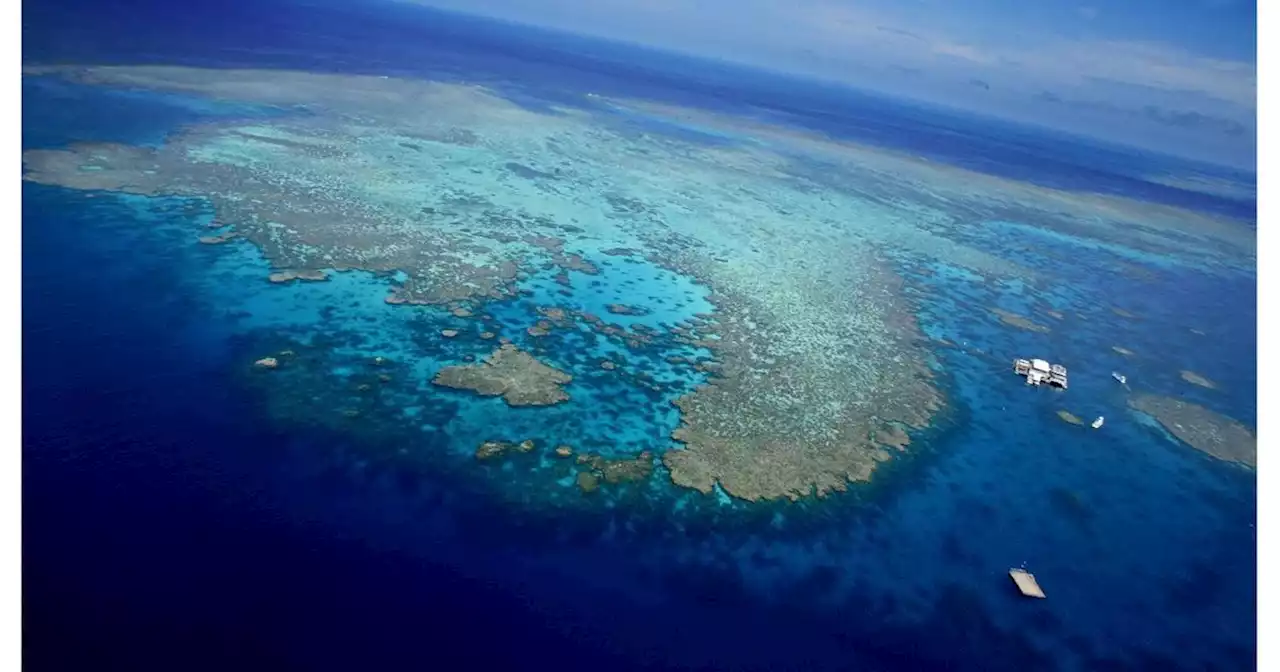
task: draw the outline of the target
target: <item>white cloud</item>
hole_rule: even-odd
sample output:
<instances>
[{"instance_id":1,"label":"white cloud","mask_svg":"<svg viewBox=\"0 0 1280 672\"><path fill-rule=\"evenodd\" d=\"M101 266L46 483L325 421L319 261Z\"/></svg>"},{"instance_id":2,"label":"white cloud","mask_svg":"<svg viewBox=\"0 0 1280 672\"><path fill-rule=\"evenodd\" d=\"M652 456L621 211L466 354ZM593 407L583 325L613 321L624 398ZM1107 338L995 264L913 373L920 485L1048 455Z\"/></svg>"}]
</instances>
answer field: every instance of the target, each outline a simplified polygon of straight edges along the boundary
<instances>
[{"instance_id":1,"label":"white cloud","mask_svg":"<svg viewBox=\"0 0 1280 672\"><path fill-rule=\"evenodd\" d=\"M998 38L976 39L975 28L931 26L931 13L916 8L909 21L899 15L901 4L873 8L866 3L855 6L839 0L738 0L687 2L680 0L543 0L535 5L524 0L490 0L484 4L510 18L754 64L849 80L852 85L868 85L860 79L877 70L885 74L907 68L963 83L976 76L997 88L1030 92L1086 88L1097 79L1148 89L1189 93L1188 99L1212 98L1251 110L1256 108L1256 66L1252 63L1203 57L1172 45L1148 42L1064 38L1054 34L1017 36L1032 49ZM471 0L416 0L425 3L474 12ZM1082 5L1078 11L1088 19L1099 15L1095 7Z\"/></svg>"},{"instance_id":2,"label":"white cloud","mask_svg":"<svg viewBox=\"0 0 1280 672\"><path fill-rule=\"evenodd\" d=\"M1252 63L1204 57L1167 44L1137 41L1069 39L1049 35L1041 36L1033 50L1002 44L977 44L960 36L914 23L907 23L890 16L836 4L827 0L800 0L789 7L788 12L772 15L770 23L778 32L788 32L812 50L864 63L871 59L887 64L939 69L967 67L966 75L988 77L1035 88L1076 87L1099 79L1176 92L1196 93L1251 109L1256 106L1256 66Z\"/></svg>"},{"instance_id":3,"label":"white cloud","mask_svg":"<svg viewBox=\"0 0 1280 672\"><path fill-rule=\"evenodd\" d=\"M1175 92L1196 93L1252 109L1256 107L1256 67L1249 63L1204 57L1161 44L1119 41L1081 41L1050 44L1038 53L1023 55L1024 62L1031 73L1042 74L1051 82L1078 84L1094 78Z\"/></svg>"},{"instance_id":4,"label":"white cloud","mask_svg":"<svg viewBox=\"0 0 1280 672\"><path fill-rule=\"evenodd\" d=\"M943 41L931 45L930 50L933 54L952 57L984 65L991 65L997 61L997 57L987 53L971 45L954 43Z\"/></svg>"}]
</instances>

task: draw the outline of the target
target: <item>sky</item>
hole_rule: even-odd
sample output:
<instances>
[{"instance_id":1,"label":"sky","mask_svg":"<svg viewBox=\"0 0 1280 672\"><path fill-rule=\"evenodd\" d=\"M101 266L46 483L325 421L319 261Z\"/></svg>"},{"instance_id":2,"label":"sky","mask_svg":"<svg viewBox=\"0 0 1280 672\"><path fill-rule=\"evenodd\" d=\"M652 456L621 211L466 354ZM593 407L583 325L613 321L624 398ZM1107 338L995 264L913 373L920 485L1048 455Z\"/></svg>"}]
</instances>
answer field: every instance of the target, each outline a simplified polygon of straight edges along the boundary
<instances>
[{"instance_id":1,"label":"sky","mask_svg":"<svg viewBox=\"0 0 1280 672\"><path fill-rule=\"evenodd\" d=\"M1245 0L832 0L410 0L420 4L691 54L843 83L857 88L1028 122L1100 138L1253 169L1256 143L1256 4Z\"/></svg>"}]
</instances>

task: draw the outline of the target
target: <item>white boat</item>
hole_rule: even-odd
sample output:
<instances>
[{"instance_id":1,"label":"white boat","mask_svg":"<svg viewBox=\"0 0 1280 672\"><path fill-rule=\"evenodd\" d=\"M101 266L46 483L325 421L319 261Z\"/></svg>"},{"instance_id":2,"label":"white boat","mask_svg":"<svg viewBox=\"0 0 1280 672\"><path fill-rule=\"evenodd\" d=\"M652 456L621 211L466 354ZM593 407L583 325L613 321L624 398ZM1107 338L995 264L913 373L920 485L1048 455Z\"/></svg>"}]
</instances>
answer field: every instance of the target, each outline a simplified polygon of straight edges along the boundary
<instances>
[{"instance_id":1,"label":"white boat","mask_svg":"<svg viewBox=\"0 0 1280 672\"><path fill-rule=\"evenodd\" d=\"M1092 428L1097 429L1101 427L1104 423L1104 416L1099 416L1096 420L1091 423Z\"/></svg>"},{"instance_id":2,"label":"white boat","mask_svg":"<svg viewBox=\"0 0 1280 672\"><path fill-rule=\"evenodd\" d=\"M1125 376L1113 371L1112 375L1115 380L1122 384L1126 384L1127 380Z\"/></svg>"}]
</instances>

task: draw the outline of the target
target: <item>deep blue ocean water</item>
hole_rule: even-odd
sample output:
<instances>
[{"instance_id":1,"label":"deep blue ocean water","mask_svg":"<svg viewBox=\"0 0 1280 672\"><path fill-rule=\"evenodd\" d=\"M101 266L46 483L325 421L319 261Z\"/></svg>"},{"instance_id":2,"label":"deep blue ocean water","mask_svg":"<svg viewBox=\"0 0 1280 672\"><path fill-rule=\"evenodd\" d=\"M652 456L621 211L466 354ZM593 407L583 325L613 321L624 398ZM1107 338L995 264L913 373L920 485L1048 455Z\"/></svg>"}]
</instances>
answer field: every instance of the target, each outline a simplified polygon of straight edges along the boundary
<instances>
[{"instance_id":1,"label":"deep blue ocean water","mask_svg":"<svg viewBox=\"0 0 1280 672\"><path fill-rule=\"evenodd\" d=\"M1007 429L1007 418L1052 415L1058 403L1011 386L992 392L989 377L1008 368L1005 358L941 351L954 409L922 456L890 471L865 502L814 506L808 515L789 516L786 533L769 530L778 506L752 518L689 518L678 532L651 522L614 543L573 543L598 537L603 514L572 511L556 519L516 517L489 501L492 485L480 478L371 468L359 436L268 423L235 373L252 350L227 306L258 305L252 289L236 290L224 251L194 245L185 203L86 195L24 183L23 239L25 648L32 669L368 668L439 666L652 669L675 666L733 669L1045 669L1067 649L1088 667L1241 669L1254 649L1253 478L1161 439L1158 430L1125 420L1120 395L1105 373L1121 365L1155 391L1179 389L1178 367L1208 373L1223 389L1187 396L1254 425L1256 288L1251 277L1164 270L1145 283L1093 272L1073 287L986 286L940 263L915 277L926 332L995 353L1049 348L1081 366L1071 410L1082 417L1107 413L1108 431L1085 443L1055 418L1021 434ZM740 111L788 86L775 117L1003 175L1238 214L1252 212L1253 204L1153 185L1136 176L1189 169L1185 164L929 112L854 94L833 94L717 66L696 70L656 57L635 63L596 43L551 43L541 34L394 7L383 10L237 4L129 5L52 3L26 9L24 58L31 62L148 62L417 74L496 83L530 106L586 90ZM254 112L175 97L113 94L40 80L24 83L24 147L49 147L77 141L162 142L165 132L203 117ZM1000 329L971 305L1026 311L1039 300L1082 312L1072 339ZM1053 596L1041 606L1007 595L1006 567L1028 561ZM806 580L764 603L746 589L788 565L808 567ZM1099 326L1108 308L1081 309L1100 291L1144 321ZM1032 233L994 225L970 233L993 247L1016 245ZM887 587L913 573L937 578L938 592L894 596ZM1079 268L1105 271L1117 261L1113 250L1077 249ZM819 611L810 607L844 581L866 596ZM1144 357L1131 364L1106 350L1119 339ZM821 535L838 536L855 554L828 552ZM359 278L322 290L361 292ZM668 554L638 552L639 544L661 545Z\"/></svg>"}]
</instances>

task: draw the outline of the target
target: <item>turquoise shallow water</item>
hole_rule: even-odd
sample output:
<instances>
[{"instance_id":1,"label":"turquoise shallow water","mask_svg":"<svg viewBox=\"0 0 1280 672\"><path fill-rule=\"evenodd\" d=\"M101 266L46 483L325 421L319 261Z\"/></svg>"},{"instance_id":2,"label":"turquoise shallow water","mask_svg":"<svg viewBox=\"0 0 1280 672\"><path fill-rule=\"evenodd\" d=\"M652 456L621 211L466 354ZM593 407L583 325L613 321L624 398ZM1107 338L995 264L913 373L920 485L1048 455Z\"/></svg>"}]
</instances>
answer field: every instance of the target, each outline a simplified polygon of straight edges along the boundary
<instances>
[{"instance_id":1,"label":"turquoise shallow water","mask_svg":"<svg viewBox=\"0 0 1280 672\"><path fill-rule=\"evenodd\" d=\"M728 666L770 663L778 670L809 653L831 668L865 654L870 669L954 664L965 669L1098 669L1110 661L1126 666L1230 666L1253 650L1255 480L1244 470L1210 461L1131 412L1110 371L1122 370L1133 389L1178 395L1255 425L1255 286L1251 271L1226 264L1211 274L1111 242L1045 232L1019 222L970 228L965 239L1036 270L1037 277L1019 281L989 279L956 265L904 255L896 259L926 335L960 345L934 349L948 406L934 429L867 487L823 501L752 506L672 488L664 476L583 496L548 448L562 441L612 457L666 450L679 417L670 402L704 380L702 374L665 358L699 354L669 341L630 350L579 324L536 338L523 332L538 304L586 311L624 327L670 325L711 310L703 286L644 261L587 254L600 274L571 273L569 294L546 273L520 283L531 295L486 306L487 321L457 318L438 308L388 305L382 300L395 278L348 270L319 283L270 284L270 264L250 244L200 245L210 217L200 201L81 194L27 184L24 188L28 304L52 295L72 306L97 305L112 316L48 303L24 322L27 338L70 339L62 332L118 329L137 351L120 361L121 346L106 336L66 356L67 367L106 357L128 365L78 373L100 396L133 389L135 373L200 403L148 411L144 397L135 404L142 418L212 417L270 433L275 439L184 448L181 441L151 448L209 468L177 478L236 506L249 502L320 536L392 550L527 595L558 629L637 653L662 640L687 661L721 656ZM438 368L481 358L496 345L478 338L483 323L574 376L566 405L525 410L429 385ZM243 115L243 108L173 106L175 98L74 92L85 108L110 100L97 124L47 131L48 142L136 137L114 126L121 106L138 106L171 123L193 113ZM1009 371L1012 357L1035 355L1070 363L1073 384L1067 393L1027 388ZM480 440L531 438L544 446L532 454L477 467L470 455ZM1005 571L1025 561L1051 597L1030 603L1012 593ZM78 374L56 367L30 396L36 406L65 396ZM111 443L65 435L60 445L71 460L88 460ZM999 323L993 306L1034 317L1049 333L1024 332ZM250 370L254 358L294 348L298 357L269 375ZM1106 415L1101 431L1067 425L1054 415L1063 408L1085 419ZM1217 391L1189 386L1177 376L1181 368L1201 372L1220 384ZM615 302L644 304L646 316L610 315L605 306ZM393 378L369 394L357 388L381 371ZM626 382L637 372L653 376L659 391ZM1145 274L1120 273L1117 259L1144 267ZM65 105L67 91L42 99L32 104ZM626 361L611 373L598 366L608 356ZM82 260L56 269L54 258ZM53 444L37 432L34 448Z\"/></svg>"}]
</instances>

